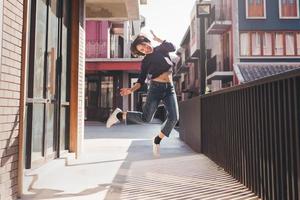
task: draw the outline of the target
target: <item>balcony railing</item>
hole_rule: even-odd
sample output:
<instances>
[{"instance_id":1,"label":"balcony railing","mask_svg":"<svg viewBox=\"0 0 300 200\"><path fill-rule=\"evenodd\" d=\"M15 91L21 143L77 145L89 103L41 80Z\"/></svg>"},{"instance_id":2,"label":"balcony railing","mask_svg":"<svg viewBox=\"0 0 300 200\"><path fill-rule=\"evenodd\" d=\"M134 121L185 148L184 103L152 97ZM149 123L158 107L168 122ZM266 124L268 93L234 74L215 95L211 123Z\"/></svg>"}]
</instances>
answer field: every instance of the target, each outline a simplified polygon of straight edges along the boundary
<instances>
[{"instance_id":1,"label":"balcony railing","mask_svg":"<svg viewBox=\"0 0 300 200\"><path fill-rule=\"evenodd\" d=\"M212 58L208 60L207 65L207 76L211 75L213 73L217 70L217 56L216 56L212 57Z\"/></svg>"},{"instance_id":2,"label":"balcony railing","mask_svg":"<svg viewBox=\"0 0 300 200\"><path fill-rule=\"evenodd\" d=\"M86 43L86 58L107 58L107 42L105 42L97 40L87 40Z\"/></svg>"},{"instance_id":3,"label":"balcony railing","mask_svg":"<svg viewBox=\"0 0 300 200\"><path fill-rule=\"evenodd\" d=\"M224 7L218 4L218 6L214 6L212 7L210 16L208 22L209 25L207 26L209 27L207 31L208 34L222 34L230 28L232 24L231 12L227 8L226 6Z\"/></svg>"},{"instance_id":4,"label":"balcony railing","mask_svg":"<svg viewBox=\"0 0 300 200\"><path fill-rule=\"evenodd\" d=\"M300 199L300 153L300 70L293 70L293 71L252 82L213 93L187 101L180 103L180 133L182 138L196 150L205 154L213 160L227 172L254 192L262 199Z\"/></svg>"},{"instance_id":5,"label":"balcony railing","mask_svg":"<svg viewBox=\"0 0 300 200\"><path fill-rule=\"evenodd\" d=\"M231 71L230 66L230 58L229 57L225 57L223 61L224 65L223 67L223 71Z\"/></svg>"},{"instance_id":6,"label":"balcony railing","mask_svg":"<svg viewBox=\"0 0 300 200\"><path fill-rule=\"evenodd\" d=\"M234 74L232 70L230 68L230 62L229 58L225 58L223 61L223 66L221 70L219 69L217 69L218 58L219 57L215 56L207 61L207 79L208 81L215 80L221 80L224 82L229 82L233 80L233 76Z\"/></svg>"}]
</instances>

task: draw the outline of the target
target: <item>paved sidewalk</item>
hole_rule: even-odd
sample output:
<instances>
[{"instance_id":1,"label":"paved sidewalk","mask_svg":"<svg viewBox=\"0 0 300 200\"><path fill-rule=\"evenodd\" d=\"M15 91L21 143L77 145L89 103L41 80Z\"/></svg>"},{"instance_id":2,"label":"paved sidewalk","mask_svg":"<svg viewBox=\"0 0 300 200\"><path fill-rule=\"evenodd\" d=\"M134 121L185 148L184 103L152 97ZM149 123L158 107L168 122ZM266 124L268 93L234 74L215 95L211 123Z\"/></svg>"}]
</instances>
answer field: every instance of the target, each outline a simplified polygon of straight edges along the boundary
<instances>
[{"instance_id":1,"label":"paved sidewalk","mask_svg":"<svg viewBox=\"0 0 300 200\"><path fill-rule=\"evenodd\" d=\"M177 131L173 131L170 138L163 140L161 144L161 155L158 159L152 155L152 139L160 129L160 125L156 124L140 125L119 125L115 126L110 129L106 129L103 124L90 122L85 127L84 155L78 160L70 159L58 159L37 170L27 173L27 178L30 189L22 199L27 200L47 199L70 200L176 200L210 199L212 200L221 199L257 199L247 189L221 170L212 162L203 155L195 153L182 142L179 140Z\"/></svg>"}]
</instances>

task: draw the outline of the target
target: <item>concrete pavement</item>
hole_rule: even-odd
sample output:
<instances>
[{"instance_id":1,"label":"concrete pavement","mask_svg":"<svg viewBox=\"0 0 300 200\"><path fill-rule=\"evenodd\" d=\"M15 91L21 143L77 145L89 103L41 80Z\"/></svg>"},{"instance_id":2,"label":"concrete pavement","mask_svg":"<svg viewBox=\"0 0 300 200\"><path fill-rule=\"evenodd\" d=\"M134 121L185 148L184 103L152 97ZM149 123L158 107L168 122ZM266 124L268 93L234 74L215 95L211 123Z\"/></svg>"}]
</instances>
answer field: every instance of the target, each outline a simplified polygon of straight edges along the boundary
<instances>
[{"instance_id":1,"label":"concrete pavement","mask_svg":"<svg viewBox=\"0 0 300 200\"><path fill-rule=\"evenodd\" d=\"M177 131L173 131L170 138L163 140L161 144L161 155L159 158L152 156L152 139L160 129L160 124L134 125L119 125L115 126L110 129L106 129L102 123L90 122L86 124L85 131L84 152L82 156L76 160L71 157L54 160L39 169L26 172L26 185L29 189L22 198L24 200L44 200L48 199L67 200L168 200L217 199L258 199L244 187L232 178L203 155L195 153L182 142L179 140Z\"/></svg>"}]
</instances>

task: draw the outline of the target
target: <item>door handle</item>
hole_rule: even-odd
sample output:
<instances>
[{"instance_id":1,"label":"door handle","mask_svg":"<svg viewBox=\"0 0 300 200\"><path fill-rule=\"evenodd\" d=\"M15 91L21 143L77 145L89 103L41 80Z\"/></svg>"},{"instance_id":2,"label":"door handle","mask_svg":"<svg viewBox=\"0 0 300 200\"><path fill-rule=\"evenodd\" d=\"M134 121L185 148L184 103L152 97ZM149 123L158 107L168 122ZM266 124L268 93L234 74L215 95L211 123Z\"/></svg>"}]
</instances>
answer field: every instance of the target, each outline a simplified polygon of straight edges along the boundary
<instances>
[{"instance_id":1,"label":"door handle","mask_svg":"<svg viewBox=\"0 0 300 200\"><path fill-rule=\"evenodd\" d=\"M55 48L51 48L51 51L47 52L48 57L50 57L49 62L49 66L47 72L47 88L50 92L51 95L55 95L55 90L56 74L56 67L55 69L56 61L56 50Z\"/></svg>"}]
</instances>

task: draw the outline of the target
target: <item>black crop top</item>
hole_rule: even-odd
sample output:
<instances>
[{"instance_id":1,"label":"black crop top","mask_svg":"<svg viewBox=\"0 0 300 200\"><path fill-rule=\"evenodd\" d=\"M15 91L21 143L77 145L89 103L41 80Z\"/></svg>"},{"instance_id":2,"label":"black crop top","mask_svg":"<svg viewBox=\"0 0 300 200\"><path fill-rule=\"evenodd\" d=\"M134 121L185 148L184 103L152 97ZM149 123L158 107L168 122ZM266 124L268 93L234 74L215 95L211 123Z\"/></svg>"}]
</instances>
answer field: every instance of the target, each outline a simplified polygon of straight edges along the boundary
<instances>
[{"instance_id":1,"label":"black crop top","mask_svg":"<svg viewBox=\"0 0 300 200\"><path fill-rule=\"evenodd\" d=\"M141 70L137 83L144 84L147 76L149 74L151 75L151 79L153 79L157 77L163 73L169 71L169 70L172 66L172 64L168 63L166 59L167 58L170 60L169 52L173 52L176 50L174 45L171 43L164 41L160 45L154 48L152 53L151 54L147 54L142 61Z\"/></svg>"}]
</instances>

